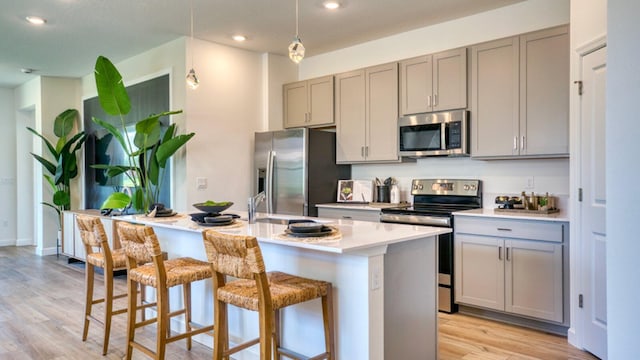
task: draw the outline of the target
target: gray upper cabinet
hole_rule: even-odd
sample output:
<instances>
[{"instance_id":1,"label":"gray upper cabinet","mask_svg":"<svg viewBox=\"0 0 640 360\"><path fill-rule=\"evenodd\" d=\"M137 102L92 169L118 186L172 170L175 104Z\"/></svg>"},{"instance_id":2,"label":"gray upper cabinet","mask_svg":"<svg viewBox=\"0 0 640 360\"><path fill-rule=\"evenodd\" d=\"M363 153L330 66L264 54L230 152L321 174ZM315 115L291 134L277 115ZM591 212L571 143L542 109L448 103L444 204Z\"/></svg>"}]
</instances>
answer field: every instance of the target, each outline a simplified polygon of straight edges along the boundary
<instances>
[{"instance_id":1,"label":"gray upper cabinet","mask_svg":"<svg viewBox=\"0 0 640 360\"><path fill-rule=\"evenodd\" d=\"M400 62L400 116L421 113L463 108L467 108L467 48L461 48L430 55L417 57Z\"/></svg>"},{"instance_id":2,"label":"gray upper cabinet","mask_svg":"<svg viewBox=\"0 0 640 360\"><path fill-rule=\"evenodd\" d=\"M569 40L568 25L471 46L471 156L478 158L557 157L566 157L569 153L569 138L568 134L569 120Z\"/></svg>"},{"instance_id":3,"label":"gray upper cabinet","mask_svg":"<svg viewBox=\"0 0 640 360\"><path fill-rule=\"evenodd\" d=\"M334 124L334 79L332 75L319 78L296 82L283 85L284 115L284 128L304 127L327 126Z\"/></svg>"},{"instance_id":4,"label":"gray upper cabinet","mask_svg":"<svg viewBox=\"0 0 640 360\"><path fill-rule=\"evenodd\" d=\"M336 75L335 82L336 106L336 163L398 162L398 132L397 125L398 103L398 63L391 63Z\"/></svg>"}]
</instances>

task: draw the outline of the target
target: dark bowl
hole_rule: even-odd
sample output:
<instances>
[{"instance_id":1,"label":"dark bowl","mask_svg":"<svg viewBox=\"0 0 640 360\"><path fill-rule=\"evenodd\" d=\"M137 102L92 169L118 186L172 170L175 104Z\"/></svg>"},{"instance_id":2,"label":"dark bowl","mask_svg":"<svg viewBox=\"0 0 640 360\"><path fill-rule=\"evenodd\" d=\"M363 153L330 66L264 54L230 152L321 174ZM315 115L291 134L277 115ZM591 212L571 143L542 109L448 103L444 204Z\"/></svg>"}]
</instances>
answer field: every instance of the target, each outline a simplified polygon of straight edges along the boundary
<instances>
[{"instance_id":1,"label":"dark bowl","mask_svg":"<svg viewBox=\"0 0 640 360\"><path fill-rule=\"evenodd\" d=\"M199 203L193 204L194 207L201 211L208 213L219 213L227 209L233 205L233 202L228 202L224 205L218 206L212 206L204 205L204 203Z\"/></svg>"}]
</instances>

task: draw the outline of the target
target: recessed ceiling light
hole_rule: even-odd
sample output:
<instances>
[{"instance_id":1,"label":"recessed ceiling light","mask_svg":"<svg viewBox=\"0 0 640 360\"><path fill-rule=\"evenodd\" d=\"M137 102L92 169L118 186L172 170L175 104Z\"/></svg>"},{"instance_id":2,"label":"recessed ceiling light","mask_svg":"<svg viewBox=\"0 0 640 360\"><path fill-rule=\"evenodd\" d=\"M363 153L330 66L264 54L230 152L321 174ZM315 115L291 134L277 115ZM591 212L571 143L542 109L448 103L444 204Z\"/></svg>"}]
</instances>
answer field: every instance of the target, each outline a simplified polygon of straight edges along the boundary
<instances>
[{"instance_id":1,"label":"recessed ceiling light","mask_svg":"<svg viewBox=\"0 0 640 360\"><path fill-rule=\"evenodd\" d=\"M34 72L34 69L28 68L23 68L22 67L21 72L25 74L30 74Z\"/></svg>"},{"instance_id":2,"label":"recessed ceiling light","mask_svg":"<svg viewBox=\"0 0 640 360\"><path fill-rule=\"evenodd\" d=\"M340 7L340 3L337 1L329 0L331 1L325 1L323 4L323 5L326 9L333 10L337 9Z\"/></svg>"},{"instance_id":3,"label":"recessed ceiling light","mask_svg":"<svg viewBox=\"0 0 640 360\"><path fill-rule=\"evenodd\" d=\"M232 38L233 40L238 42L242 42L247 40L247 37L243 35L239 35L233 35Z\"/></svg>"},{"instance_id":4,"label":"recessed ceiling light","mask_svg":"<svg viewBox=\"0 0 640 360\"><path fill-rule=\"evenodd\" d=\"M46 23L46 19L40 17L34 16L27 16L26 19L28 22L34 25L42 25Z\"/></svg>"}]
</instances>

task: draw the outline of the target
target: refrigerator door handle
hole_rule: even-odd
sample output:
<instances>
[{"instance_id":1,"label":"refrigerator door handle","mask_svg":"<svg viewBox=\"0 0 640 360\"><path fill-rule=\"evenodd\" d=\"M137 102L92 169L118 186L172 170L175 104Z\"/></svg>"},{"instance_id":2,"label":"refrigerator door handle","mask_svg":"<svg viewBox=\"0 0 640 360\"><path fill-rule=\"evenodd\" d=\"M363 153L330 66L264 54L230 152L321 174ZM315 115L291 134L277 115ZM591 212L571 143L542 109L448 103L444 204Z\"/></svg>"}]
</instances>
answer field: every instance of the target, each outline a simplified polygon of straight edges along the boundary
<instances>
[{"instance_id":1,"label":"refrigerator door handle","mask_svg":"<svg viewBox=\"0 0 640 360\"><path fill-rule=\"evenodd\" d=\"M274 173L275 151L269 151L268 154L267 166L266 183L266 206L268 215L273 213L273 201L274 193L273 195L274 187Z\"/></svg>"}]
</instances>

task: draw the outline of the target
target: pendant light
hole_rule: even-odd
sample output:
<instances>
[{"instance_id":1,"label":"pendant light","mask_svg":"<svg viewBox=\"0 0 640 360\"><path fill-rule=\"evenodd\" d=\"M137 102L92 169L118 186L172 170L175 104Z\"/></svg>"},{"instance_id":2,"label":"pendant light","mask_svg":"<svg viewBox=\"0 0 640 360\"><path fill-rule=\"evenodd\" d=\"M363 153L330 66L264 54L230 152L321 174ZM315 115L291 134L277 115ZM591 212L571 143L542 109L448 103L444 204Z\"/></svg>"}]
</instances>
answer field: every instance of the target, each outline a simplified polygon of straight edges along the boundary
<instances>
[{"instance_id":1,"label":"pendant light","mask_svg":"<svg viewBox=\"0 0 640 360\"><path fill-rule=\"evenodd\" d=\"M294 38L292 43L290 44L288 49L290 58L294 63L299 64L304 57L305 53L305 49L299 37L298 26L298 0L296 0L296 34Z\"/></svg>"},{"instance_id":2,"label":"pendant light","mask_svg":"<svg viewBox=\"0 0 640 360\"><path fill-rule=\"evenodd\" d=\"M199 81L194 70L193 65L194 52L193 51L193 0L191 0L190 3L190 42L191 64L191 68L186 77L186 82L189 87L194 90L198 88L199 84Z\"/></svg>"}]
</instances>

